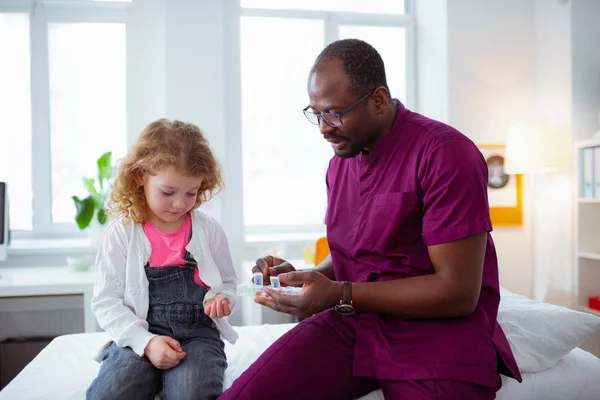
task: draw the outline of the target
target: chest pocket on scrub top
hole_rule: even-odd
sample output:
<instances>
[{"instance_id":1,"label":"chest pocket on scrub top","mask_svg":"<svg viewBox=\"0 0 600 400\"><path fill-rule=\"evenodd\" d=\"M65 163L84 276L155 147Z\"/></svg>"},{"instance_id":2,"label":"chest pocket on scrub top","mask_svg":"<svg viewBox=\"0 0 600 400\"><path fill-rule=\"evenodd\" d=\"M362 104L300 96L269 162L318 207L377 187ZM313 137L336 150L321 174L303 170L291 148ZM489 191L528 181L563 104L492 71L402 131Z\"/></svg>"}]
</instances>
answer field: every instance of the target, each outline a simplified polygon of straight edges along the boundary
<instances>
[{"instance_id":1,"label":"chest pocket on scrub top","mask_svg":"<svg viewBox=\"0 0 600 400\"><path fill-rule=\"evenodd\" d=\"M160 277L149 277L148 280L149 281L150 297L155 301L161 304L170 304L176 302L182 298L184 293L184 273L179 271Z\"/></svg>"},{"instance_id":2,"label":"chest pocket on scrub top","mask_svg":"<svg viewBox=\"0 0 600 400\"><path fill-rule=\"evenodd\" d=\"M420 213L416 194L412 192L394 192L375 195L365 211L364 217L360 225L360 230L357 234L357 238L362 238L364 249L379 252L386 252L402 248L410 243L414 242L414 238L420 234Z\"/></svg>"}]
</instances>

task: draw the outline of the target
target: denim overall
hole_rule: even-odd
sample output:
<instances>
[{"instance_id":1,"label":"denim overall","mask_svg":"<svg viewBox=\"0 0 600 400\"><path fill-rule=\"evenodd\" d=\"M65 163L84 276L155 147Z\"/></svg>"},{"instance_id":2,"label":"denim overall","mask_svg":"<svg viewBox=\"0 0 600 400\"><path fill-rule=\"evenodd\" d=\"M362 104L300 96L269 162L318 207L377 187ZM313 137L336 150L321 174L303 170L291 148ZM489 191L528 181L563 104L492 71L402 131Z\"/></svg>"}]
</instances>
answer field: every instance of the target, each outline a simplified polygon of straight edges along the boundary
<instances>
[{"instance_id":1,"label":"denim overall","mask_svg":"<svg viewBox=\"0 0 600 400\"><path fill-rule=\"evenodd\" d=\"M182 266L144 267L149 283L149 308L147 318L150 332L171 337L179 341L186 355L175 368L164 370L156 369L146 357L140 357L129 348L122 348L113 343L102 354L102 362L98 376L87 391L87 399L143 399L152 400L162 389L161 400L190 399L215 399L222 393L224 373L227 365L223 342L213 322L204 312L202 303L207 289L194 283L195 262L186 251L186 265Z\"/></svg>"}]
</instances>

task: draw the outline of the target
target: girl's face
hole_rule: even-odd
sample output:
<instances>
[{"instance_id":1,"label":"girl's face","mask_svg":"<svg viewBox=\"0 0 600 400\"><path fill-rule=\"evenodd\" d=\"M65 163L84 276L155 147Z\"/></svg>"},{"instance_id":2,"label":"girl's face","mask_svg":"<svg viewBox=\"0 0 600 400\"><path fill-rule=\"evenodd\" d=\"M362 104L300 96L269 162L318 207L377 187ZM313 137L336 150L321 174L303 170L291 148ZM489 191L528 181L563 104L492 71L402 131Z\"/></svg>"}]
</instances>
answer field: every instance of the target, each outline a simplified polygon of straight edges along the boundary
<instances>
[{"instance_id":1,"label":"girl's face","mask_svg":"<svg viewBox=\"0 0 600 400\"><path fill-rule=\"evenodd\" d=\"M156 175L145 174L143 177L143 183L146 200L150 210L149 221L158 228L166 231L173 230L177 230L183 223L187 214L196 203L197 195L202 182L202 178L183 175L172 169L168 169L160 172Z\"/></svg>"}]
</instances>

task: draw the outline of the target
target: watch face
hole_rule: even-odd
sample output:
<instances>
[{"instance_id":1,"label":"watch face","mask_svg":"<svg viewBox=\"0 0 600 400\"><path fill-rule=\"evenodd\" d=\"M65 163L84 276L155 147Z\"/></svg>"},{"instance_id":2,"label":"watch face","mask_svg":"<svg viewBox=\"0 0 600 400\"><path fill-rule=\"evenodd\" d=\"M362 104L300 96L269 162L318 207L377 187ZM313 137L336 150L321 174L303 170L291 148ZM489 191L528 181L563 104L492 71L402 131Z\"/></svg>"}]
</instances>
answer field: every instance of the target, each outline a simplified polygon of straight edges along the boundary
<instances>
[{"instance_id":1,"label":"watch face","mask_svg":"<svg viewBox=\"0 0 600 400\"><path fill-rule=\"evenodd\" d=\"M335 306L335 308L337 312L343 315L350 315L354 313L354 308L352 305L346 304L340 304Z\"/></svg>"}]
</instances>

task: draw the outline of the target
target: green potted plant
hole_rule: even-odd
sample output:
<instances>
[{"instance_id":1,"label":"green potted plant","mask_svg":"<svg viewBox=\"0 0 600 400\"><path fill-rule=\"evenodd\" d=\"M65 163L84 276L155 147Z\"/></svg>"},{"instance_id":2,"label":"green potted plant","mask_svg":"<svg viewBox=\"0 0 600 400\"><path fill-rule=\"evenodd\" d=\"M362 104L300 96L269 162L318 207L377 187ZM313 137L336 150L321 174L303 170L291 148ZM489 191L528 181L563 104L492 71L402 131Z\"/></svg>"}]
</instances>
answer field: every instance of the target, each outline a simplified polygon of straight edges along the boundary
<instances>
[{"instance_id":1,"label":"green potted plant","mask_svg":"<svg viewBox=\"0 0 600 400\"><path fill-rule=\"evenodd\" d=\"M107 213L106 205L110 192L110 179L112 176L112 154L110 151L101 155L97 162L97 168L98 174L97 178L83 178L84 185L89 195L83 199L76 196L72 196L76 209L75 221L81 230L88 229L89 236L92 240L92 245L97 247L101 235L107 220Z\"/></svg>"}]
</instances>

